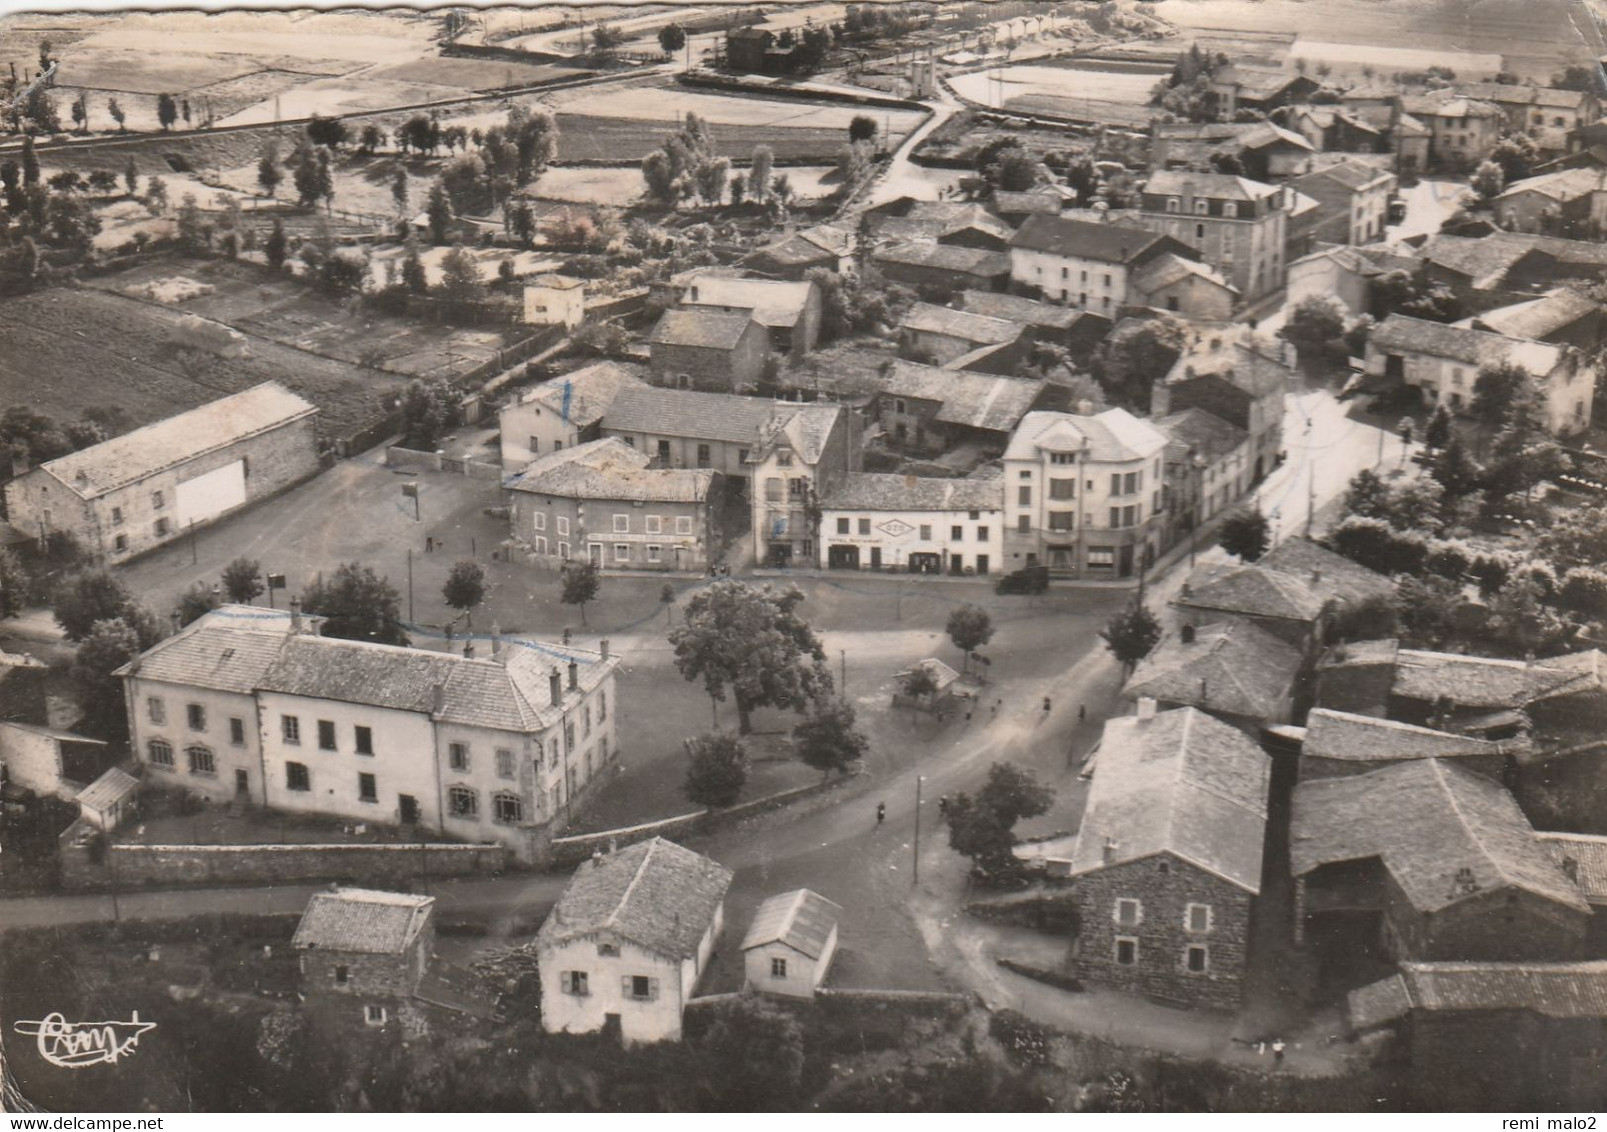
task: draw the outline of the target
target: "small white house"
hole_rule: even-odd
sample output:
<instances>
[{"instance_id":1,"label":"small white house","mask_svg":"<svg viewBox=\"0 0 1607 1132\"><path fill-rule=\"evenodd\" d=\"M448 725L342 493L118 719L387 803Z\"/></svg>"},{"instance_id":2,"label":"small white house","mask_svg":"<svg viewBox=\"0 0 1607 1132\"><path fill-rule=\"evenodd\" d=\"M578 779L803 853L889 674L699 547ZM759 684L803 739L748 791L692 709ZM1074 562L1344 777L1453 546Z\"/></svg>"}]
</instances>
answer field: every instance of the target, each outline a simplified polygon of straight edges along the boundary
<instances>
[{"instance_id":1,"label":"small white house","mask_svg":"<svg viewBox=\"0 0 1607 1132\"><path fill-rule=\"evenodd\" d=\"M108 832L115 830L128 815L139 786L139 780L114 765L74 797L80 808L80 814L84 821L95 828Z\"/></svg>"},{"instance_id":2,"label":"small white house","mask_svg":"<svg viewBox=\"0 0 1607 1132\"><path fill-rule=\"evenodd\" d=\"M810 999L826 977L838 946L838 926L842 907L810 890L801 889L767 898L758 908L742 945L746 986L762 992Z\"/></svg>"},{"instance_id":3,"label":"small white house","mask_svg":"<svg viewBox=\"0 0 1607 1132\"><path fill-rule=\"evenodd\" d=\"M611 1032L627 1043L680 1039L683 1009L705 969L723 925L724 899L734 874L716 862L664 839L654 838L582 863L539 932L536 941L542 993L542 1025L547 1032Z\"/></svg>"},{"instance_id":4,"label":"small white house","mask_svg":"<svg viewBox=\"0 0 1607 1132\"><path fill-rule=\"evenodd\" d=\"M570 329L578 327L584 318L585 289L583 280L554 274L541 274L524 287L524 322L536 325L549 325L560 324Z\"/></svg>"}]
</instances>

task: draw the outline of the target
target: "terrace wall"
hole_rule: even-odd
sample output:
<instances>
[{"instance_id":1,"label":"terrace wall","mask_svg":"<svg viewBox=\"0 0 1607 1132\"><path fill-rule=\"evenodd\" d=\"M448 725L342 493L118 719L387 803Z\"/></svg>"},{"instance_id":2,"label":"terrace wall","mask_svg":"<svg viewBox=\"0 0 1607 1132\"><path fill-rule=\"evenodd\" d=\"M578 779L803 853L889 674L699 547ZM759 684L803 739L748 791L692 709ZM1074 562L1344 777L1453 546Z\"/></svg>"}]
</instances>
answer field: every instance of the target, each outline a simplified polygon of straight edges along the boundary
<instances>
[{"instance_id":1,"label":"terrace wall","mask_svg":"<svg viewBox=\"0 0 1607 1132\"><path fill-rule=\"evenodd\" d=\"M501 873L508 863L508 850L500 845L428 844L186 845L147 845L115 844L107 847L102 864L94 864L87 849L64 846L61 857L61 884L68 890L104 890L112 888L248 885L310 881L344 881L375 885L404 886L420 878Z\"/></svg>"}]
</instances>

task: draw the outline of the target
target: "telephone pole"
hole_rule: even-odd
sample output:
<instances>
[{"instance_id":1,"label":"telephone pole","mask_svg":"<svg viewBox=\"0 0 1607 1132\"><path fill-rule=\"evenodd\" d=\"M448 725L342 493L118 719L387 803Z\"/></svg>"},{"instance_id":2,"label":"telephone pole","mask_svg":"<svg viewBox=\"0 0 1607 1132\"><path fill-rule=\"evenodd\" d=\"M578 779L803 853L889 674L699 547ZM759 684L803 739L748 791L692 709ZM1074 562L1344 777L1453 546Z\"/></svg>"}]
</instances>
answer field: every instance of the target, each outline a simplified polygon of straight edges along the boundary
<instances>
[{"instance_id":1,"label":"telephone pole","mask_svg":"<svg viewBox=\"0 0 1607 1132\"><path fill-rule=\"evenodd\" d=\"M922 785L924 776L917 776L916 783L915 825L914 830L912 872L912 886L918 886L919 878L919 852Z\"/></svg>"}]
</instances>

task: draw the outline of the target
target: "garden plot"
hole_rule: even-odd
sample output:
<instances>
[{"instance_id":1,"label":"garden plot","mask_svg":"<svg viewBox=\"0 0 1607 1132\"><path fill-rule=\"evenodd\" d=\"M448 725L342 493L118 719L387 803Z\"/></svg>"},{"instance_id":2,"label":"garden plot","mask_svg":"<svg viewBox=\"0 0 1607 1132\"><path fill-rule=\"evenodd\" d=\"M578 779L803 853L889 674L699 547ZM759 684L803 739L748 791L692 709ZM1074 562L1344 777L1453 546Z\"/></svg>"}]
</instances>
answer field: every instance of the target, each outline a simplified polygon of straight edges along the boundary
<instances>
[{"instance_id":1,"label":"garden plot","mask_svg":"<svg viewBox=\"0 0 1607 1132\"><path fill-rule=\"evenodd\" d=\"M363 80L398 81L456 88L463 92L489 91L587 75L587 70L541 63L527 63L475 58L438 57L417 59L405 63L383 66L364 72Z\"/></svg>"},{"instance_id":2,"label":"garden plot","mask_svg":"<svg viewBox=\"0 0 1607 1132\"><path fill-rule=\"evenodd\" d=\"M954 76L948 80L955 93L970 101L987 106L999 106L1001 89L1004 107L1014 110L1017 100L1029 99L1043 109L1053 104L1064 102L1067 114L1080 114L1087 101L1146 106L1156 83L1166 74L1166 68L1105 68L1028 65L1007 67Z\"/></svg>"},{"instance_id":3,"label":"garden plot","mask_svg":"<svg viewBox=\"0 0 1607 1132\"><path fill-rule=\"evenodd\" d=\"M63 50L57 73L57 83L114 92L154 95L165 93L180 94L205 85L243 76L263 69L260 61L248 56L217 53L175 55L170 51L141 50L118 46L93 46L94 38Z\"/></svg>"},{"instance_id":4,"label":"garden plot","mask_svg":"<svg viewBox=\"0 0 1607 1132\"><path fill-rule=\"evenodd\" d=\"M701 92L674 87L645 86L583 93L554 100L565 114L673 126L688 113L695 113L716 128L723 125L789 130L796 129L839 131L845 139L852 118L867 114L890 130L893 137L900 140L922 122L924 114L918 111L871 109L851 105L786 98L771 99Z\"/></svg>"},{"instance_id":5,"label":"garden plot","mask_svg":"<svg viewBox=\"0 0 1607 1132\"><path fill-rule=\"evenodd\" d=\"M438 20L400 10L372 14L353 11L323 13L304 9L278 12L239 12L212 14L193 12L126 13L114 24L81 40L82 48L142 52L176 66L193 60L230 56L259 60L256 69L276 60L343 61L347 70L378 64L400 62L434 51L431 35L439 26Z\"/></svg>"}]
</instances>

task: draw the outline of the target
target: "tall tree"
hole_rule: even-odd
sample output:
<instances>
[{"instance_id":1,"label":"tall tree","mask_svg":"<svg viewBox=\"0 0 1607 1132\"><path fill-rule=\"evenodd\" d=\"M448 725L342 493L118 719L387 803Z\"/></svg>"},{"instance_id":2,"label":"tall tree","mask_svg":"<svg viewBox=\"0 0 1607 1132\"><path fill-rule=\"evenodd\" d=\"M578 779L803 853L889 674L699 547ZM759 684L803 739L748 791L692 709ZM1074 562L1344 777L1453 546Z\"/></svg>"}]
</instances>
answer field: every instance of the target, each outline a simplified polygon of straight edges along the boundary
<instances>
[{"instance_id":1,"label":"tall tree","mask_svg":"<svg viewBox=\"0 0 1607 1132\"><path fill-rule=\"evenodd\" d=\"M397 589L367 565L350 561L339 566L332 578L316 580L303 591L302 606L307 613L327 618L321 630L324 636L404 646L410 642L400 619L400 599Z\"/></svg>"},{"instance_id":2,"label":"tall tree","mask_svg":"<svg viewBox=\"0 0 1607 1132\"><path fill-rule=\"evenodd\" d=\"M963 653L965 670L969 670L972 654L992 638L994 626L989 614L979 606L968 604L952 611L947 621L946 630L951 641Z\"/></svg>"},{"instance_id":3,"label":"tall tree","mask_svg":"<svg viewBox=\"0 0 1607 1132\"><path fill-rule=\"evenodd\" d=\"M1123 666L1124 671L1129 671L1151 651L1161 637L1161 627L1157 619L1146 606L1136 602L1114 614L1100 634L1108 649Z\"/></svg>"},{"instance_id":4,"label":"tall tree","mask_svg":"<svg viewBox=\"0 0 1607 1132\"><path fill-rule=\"evenodd\" d=\"M851 703L842 698L835 698L820 707L793 728L792 737L798 757L808 766L822 771L823 781L834 770L841 773L861 757L868 746L867 738L855 729L856 713Z\"/></svg>"},{"instance_id":5,"label":"tall tree","mask_svg":"<svg viewBox=\"0 0 1607 1132\"><path fill-rule=\"evenodd\" d=\"M401 268L401 283L409 294L424 295L428 290L427 276L416 246L410 238L403 258Z\"/></svg>"},{"instance_id":6,"label":"tall tree","mask_svg":"<svg viewBox=\"0 0 1607 1132\"><path fill-rule=\"evenodd\" d=\"M41 170L32 136L24 136L21 148L22 181L25 186L34 186L39 184L41 179Z\"/></svg>"},{"instance_id":7,"label":"tall tree","mask_svg":"<svg viewBox=\"0 0 1607 1132\"><path fill-rule=\"evenodd\" d=\"M1270 524L1267 516L1254 506L1246 506L1238 509L1225 519L1219 531L1219 544L1228 552L1246 562L1255 562L1265 553L1270 542Z\"/></svg>"},{"instance_id":8,"label":"tall tree","mask_svg":"<svg viewBox=\"0 0 1607 1132\"><path fill-rule=\"evenodd\" d=\"M123 681L112 674L140 653L140 641L135 631L122 617L94 621L82 639L69 672L80 706L85 710L85 728L118 742L128 738Z\"/></svg>"},{"instance_id":9,"label":"tall tree","mask_svg":"<svg viewBox=\"0 0 1607 1132\"><path fill-rule=\"evenodd\" d=\"M277 145L274 141L269 140L264 146L258 160L256 176L258 184L266 196L273 197L283 176Z\"/></svg>"},{"instance_id":10,"label":"tall tree","mask_svg":"<svg viewBox=\"0 0 1607 1132\"><path fill-rule=\"evenodd\" d=\"M314 113L307 123L305 129L308 139L316 146L323 146L333 150L338 149L347 139L347 128L339 117L326 118Z\"/></svg>"},{"instance_id":11,"label":"tall tree","mask_svg":"<svg viewBox=\"0 0 1607 1132\"><path fill-rule=\"evenodd\" d=\"M588 559L583 561L570 561L562 572L562 583L560 599L563 604L578 606L581 614L582 624L586 624L586 605L597 598L600 588L600 570L596 563Z\"/></svg>"},{"instance_id":12,"label":"tall tree","mask_svg":"<svg viewBox=\"0 0 1607 1132\"><path fill-rule=\"evenodd\" d=\"M7 548L0 548L0 618L11 618L19 616L27 607L31 585L30 576L19 558Z\"/></svg>"},{"instance_id":13,"label":"tall tree","mask_svg":"<svg viewBox=\"0 0 1607 1132\"><path fill-rule=\"evenodd\" d=\"M878 128L875 119L867 115L860 115L853 116L848 129L850 142L873 141L877 138Z\"/></svg>"},{"instance_id":14,"label":"tall tree","mask_svg":"<svg viewBox=\"0 0 1607 1132\"><path fill-rule=\"evenodd\" d=\"M138 168L134 157L130 154L125 165L123 176L127 192L131 196L137 192L138 182Z\"/></svg>"},{"instance_id":15,"label":"tall tree","mask_svg":"<svg viewBox=\"0 0 1607 1132\"><path fill-rule=\"evenodd\" d=\"M441 281L439 286L440 296L450 302L465 303L477 301L484 296L485 289L480 277L479 266L473 254L460 244L454 246L441 260Z\"/></svg>"},{"instance_id":16,"label":"tall tree","mask_svg":"<svg viewBox=\"0 0 1607 1132\"><path fill-rule=\"evenodd\" d=\"M432 243L440 246L448 241L453 215L452 207L445 188L438 179L432 184L427 198L426 211L428 226Z\"/></svg>"},{"instance_id":17,"label":"tall tree","mask_svg":"<svg viewBox=\"0 0 1607 1132\"><path fill-rule=\"evenodd\" d=\"M125 585L104 568L92 568L79 571L65 578L57 588L52 604L55 619L69 641L83 641L97 621L125 619L136 603Z\"/></svg>"},{"instance_id":18,"label":"tall tree","mask_svg":"<svg viewBox=\"0 0 1607 1132\"><path fill-rule=\"evenodd\" d=\"M266 591L260 562L241 556L232 561L222 570L221 580L223 588L231 602L249 604Z\"/></svg>"},{"instance_id":19,"label":"tall tree","mask_svg":"<svg viewBox=\"0 0 1607 1132\"><path fill-rule=\"evenodd\" d=\"M1044 814L1053 802L1054 791L1038 782L1031 772L1007 762L995 763L990 767L986 783L976 795L962 793L950 800L946 814L951 847L972 859L983 874L995 877L1011 876L1020 870L1012 852L1017 840L1013 828L1020 819Z\"/></svg>"},{"instance_id":20,"label":"tall tree","mask_svg":"<svg viewBox=\"0 0 1607 1132\"><path fill-rule=\"evenodd\" d=\"M399 165L396 170L391 183L391 193L399 213L405 215L408 209L409 197L409 178L406 168Z\"/></svg>"},{"instance_id":21,"label":"tall tree","mask_svg":"<svg viewBox=\"0 0 1607 1132\"><path fill-rule=\"evenodd\" d=\"M833 687L823 648L809 625L797 614L805 596L794 587L780 592L767 585L755 588L736 580L718 581L693 596L686 604L682 624L670 633L677 667L687 681L701 680L710 697L721 702L730 693L738 709L741 735L752 733L752 712L759 707L789 708L801 712L830 694Z\"/></svg>"},{"instance_id":22,"label":"tall tree","mask_svg":"<svg viewBox=\"0 0 1607 1132\"><path fill-rule=\"evenodd\" d=\"M484 601L486 594L486 578L484 569L478 562L468 559L454 563L442 590L444 604L463 613L467 625L472 629L472 609Z\"/></svg>"},{"instance_id":23,"label":"tall tree","mask_svg":"<svg viewBox=\"0 0 1607 1132\"><path fill-rule=\"evenodd\" d=\"M163 131L169 130L178 119L178 108L174 96L164 93L157 96L157 114L159 123Z\"/></svg>"},{"instance_id":24,"label":"tall tree","mask_svg":"<svg viewBox=\"0 0 1607 1132\"><path fill-rule=\"evenodd\" d=\"M763 203L769 195L773 162L773 153L769 146L759 145L753 149L750 161L747 196L757 203Z\"/></svg>"},{"instance_id":25,"label":"tall tree","mask_svg":"<svg viewBox=\"0 0 1607 1132\"><path fill-rule=\"evenodd\" d=\"M1522 392L1534 379L1529 371L1521 365L1503 359L1480 366L1472 388L1472 397L1468 409L1469 415L1486 425L1499 426L1513 403L1521 396Z\"/></svg>"},{"instance_id":26,"label":"tall tree","mask_svg":"<svg viewBox=\"0 0 1607 1132\"><path fill-rule=\"evenodd\" d=\"M661 48L666 55L670 55L681 50L687 42L687 35L685 29L678 23L671 23L660 28L657 35Z\"/></svg>"},{"instance_id":27,"label":"tall tree","mask_svg":"<svg viewBox=\"0 0 1607 1132\"><path fill-rule=\"evenodd\" d=\"M269 234L264 243L264 252L267 264L276 271L282 268L286 260L288 252L288 240L281 220L276 217L273 222Z\"/></svg>"},{"instance_id":28,"label":"tall tree","mask_svg":"<svg viewBox=\"0 0 1607 1132\"><path fill-rule=\"evenodd\" d=\"M717 732L684 740L689 761L683 789L688 799L696 804L714 808L730 807L739 799L748 774L748 753L738 737L727 732Z\"/></svg>"}]
</instances>

